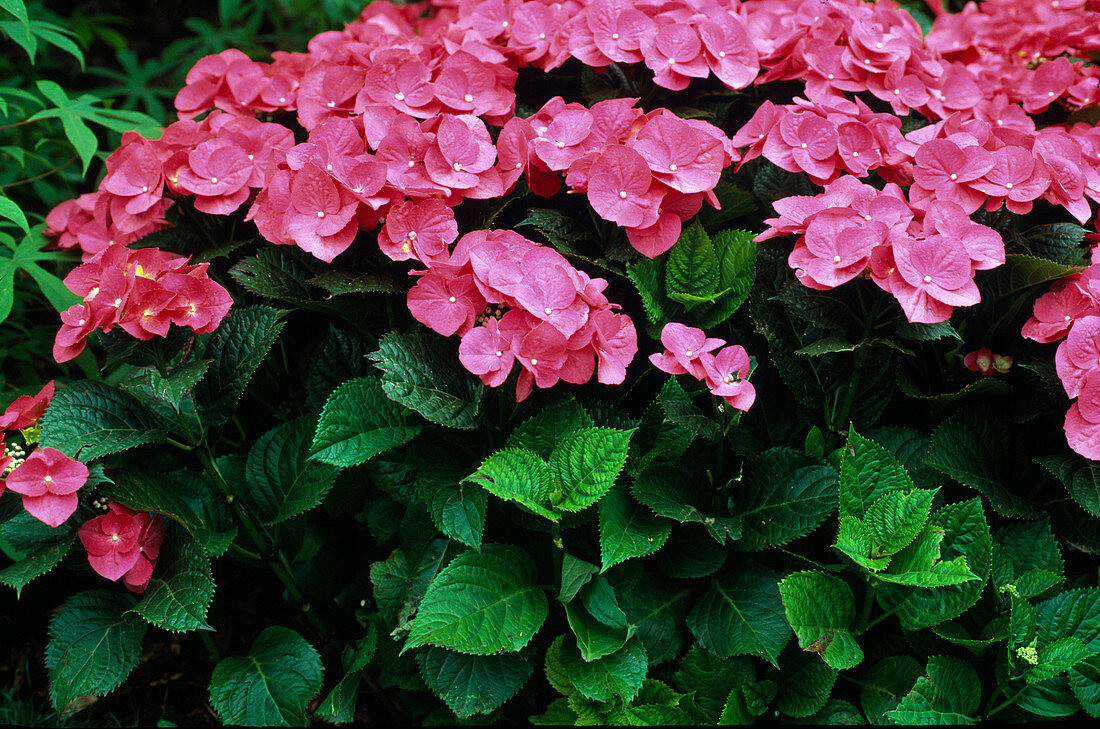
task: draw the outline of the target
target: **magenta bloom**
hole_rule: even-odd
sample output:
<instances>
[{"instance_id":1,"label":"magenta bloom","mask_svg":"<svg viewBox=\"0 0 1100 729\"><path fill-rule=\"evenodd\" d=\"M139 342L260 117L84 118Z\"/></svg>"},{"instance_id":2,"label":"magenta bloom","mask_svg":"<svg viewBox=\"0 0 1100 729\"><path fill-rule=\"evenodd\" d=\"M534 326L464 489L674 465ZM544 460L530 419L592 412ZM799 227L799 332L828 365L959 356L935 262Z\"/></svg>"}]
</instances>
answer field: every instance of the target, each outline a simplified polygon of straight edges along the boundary
<instances>
[{"instance_id":1,"label":"magenta bloom","mask_svg":"<svg viewBox=\"0 0 1100 729\"><path fill-rule=\"evenodd\" d=\"M0 417L0 430L21 430L32 426L45 412L54 393L55 384L52 379L34 396L21 396L12 402Z\"/></svg>"},{"instance_id":2,"label":"magenta bloom","mask_svg":"<svg viewBox=\"0 0 1100 729\"><path fill-rule=\"evenodd\" d=\"M27 457L25 461L7 476L6 483L11 490L22 495L24 508L33 516L51 527L57 527L76 511L78 503L77 491L86 483L89 472L86 465L70 458L57 449L46 447L37 449Z\"/></svg>"},{"instance_id":3,"label":"magenta bloom","mask_svg":"<svg viewBox=\"0 0 1100 729\"><path fill-rule=\"evenodd\" d=\"M662 329L661 342L667 350L663 353L651 355L649 359L657 368L670 374L691 374L698 379L705 378L705 371L699 359L702 354L710 352L725 344L725 340L714 338L707 338L703 330L671 321Z\"/></svg>"},{"instance_id":4,"label":"magenta bloom","mask_svg":"<svg viewBox=\"0 0 1100 729\"><path fill-rule=\"evenodd\" d=\"M705 381L712 394L722 398L731 406L738 410L747 411L755 401L756 394L754 386L745 379L749 374L750 362L747 352L739 345L729 345L713 355L705 355L701 360L705 373Z\"/></svg>"},{"instance_id":5,"label":"magenta bloom","mask_svg":"<svg viewBox=\"0 0 1100 729\"><path fill-rule=\"evenodd\" d=\"M81 526L78 535L88 554L89 563L98 574L112 581L122 578L129 589L136 592L143 592L149 580L157 559L164 533L162 516L132 510L118 503L111 503L107 514L89 520Z\"/></svg>"},{"instance_id":6,"label":"magenta bloom","mask_svg":"<svg viewBox=\"0 0 1100 729\"><path fill-rule=\"evenodd\" d=\"M635 150L621 145L608 147L590 169L588 177L588 197L593 207L602 218L628 228L643 228L655 224L659 216L659 205L664 193L652 185L653 175L645 159Z\"/></svg>"},{"instance_id":7,"label":"magenta bloom","mask_svg":"<svg viewBox=\"0 0 1100 729\"><path fill-rule=\"evenodd\" d=\"M1089 374L1100 370L1100 316L1088 315L1075 321L1065 341L1060 344L1055 353L1056 370L1067 394L1072 398L1080 394L1085 379Z\"/></svg>"}]
</instances>

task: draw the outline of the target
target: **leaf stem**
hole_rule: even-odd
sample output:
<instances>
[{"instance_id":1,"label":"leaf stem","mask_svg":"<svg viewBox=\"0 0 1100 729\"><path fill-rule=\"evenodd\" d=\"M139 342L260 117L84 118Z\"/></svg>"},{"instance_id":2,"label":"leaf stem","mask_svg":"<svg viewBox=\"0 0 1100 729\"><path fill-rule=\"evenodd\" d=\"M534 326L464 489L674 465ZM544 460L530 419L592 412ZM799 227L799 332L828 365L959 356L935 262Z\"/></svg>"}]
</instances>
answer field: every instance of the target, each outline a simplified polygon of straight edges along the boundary
<instances>
[{"instance_id":1,"label":"leaf stem","mask_svg":"<svg viewBox=\"0 0 1100 729\"><path fill-rule=\"evenodd\" d=\"M77 155L73 155L64 163L47 171L31 177L2 185L0 185L0 190L6 189L30 183L39 180L57 173L69 166L80 157Z\"/></svg>"}]
</instances>

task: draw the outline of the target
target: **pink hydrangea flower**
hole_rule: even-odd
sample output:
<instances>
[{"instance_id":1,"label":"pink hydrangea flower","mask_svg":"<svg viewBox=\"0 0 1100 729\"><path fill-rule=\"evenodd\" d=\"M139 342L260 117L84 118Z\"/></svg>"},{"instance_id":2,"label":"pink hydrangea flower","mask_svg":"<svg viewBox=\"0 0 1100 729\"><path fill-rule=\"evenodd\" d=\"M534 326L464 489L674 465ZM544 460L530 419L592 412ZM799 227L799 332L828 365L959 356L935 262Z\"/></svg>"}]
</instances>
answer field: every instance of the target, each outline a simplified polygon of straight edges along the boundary
<instances>
[{"instance_id":1,"label":"pink hydrangea flower","mask_svg":"<svg viewBox=\"0 0 1100 729\"><path fill-rule=\"evenodd\" d=\"M731 407L746 412L755 400L755 388L746 379L749 373L750 361L746 351L739 345L724 346L725 340L706 337L704 330L670 321L662 330L661 339L666 351L649 355L650 362L659 369L670 374L687 374L705 383L712 394L725 400Z\"/></svg>"},{"instance_id":2,"label":"pink hydrangea flower","mask_svg":"<svg viewBox=\"0 0 1100 729\"><path fill-rule=\"evenodd\" d=\"M55 384L52 379L34 396L20 396L11 403L0 417L0 431L7 430L23 430L35 424L45 412L55 391Z\"/></svg>"},{"instance_id":3,"label":"pink hydrangea flower","mask_svg":"<svg viewBox=\"0 0 1100 729\"><path fill-rule=\"evenodd\" d=\"M78 535L87 552L89 563L96 572L108 580L116 581L122 578L129 590L136 592L143 592L150 578L158 556L164 533L163 517L136 511L112 501L108 513L87 521L80 527Z\"/></svg>"},{"instance_id":4,"label":"pink hydrangea flower","mask_svg":"<svg viewBox=\"0 0 1100 729\"><path fill-rule=\"evenodd\" d=\"M23 505L32 516L52 527L58 527L75 512L78 504L77 491L86 483L89 473L86 465L68 457L60 451L51 447L37 448L25 461L7 475L6 484L9 489L22 495Z\"/></svg>"}]
</instances>

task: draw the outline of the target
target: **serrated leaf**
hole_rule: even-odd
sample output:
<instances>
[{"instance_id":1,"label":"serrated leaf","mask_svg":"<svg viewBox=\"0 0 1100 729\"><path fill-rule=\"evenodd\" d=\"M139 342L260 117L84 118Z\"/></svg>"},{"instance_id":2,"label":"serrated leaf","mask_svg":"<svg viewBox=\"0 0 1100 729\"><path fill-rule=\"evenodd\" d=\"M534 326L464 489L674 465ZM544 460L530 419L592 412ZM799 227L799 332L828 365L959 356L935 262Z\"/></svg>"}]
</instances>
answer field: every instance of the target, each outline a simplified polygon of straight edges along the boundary
<instances>
[{"instance_id":1,"label":"serrated leaf","mask_svg":"<svg viewBox=\"0 0 1100 729\"><path fill-rule=\"evenodd\" d=\"M256 255L244 258L231 268L229 274L246 289L262 297L285 301L300 306L308 304L312 298L312 292L306 283L312 272L290 252L280 247L270 246L261 249Z\"/></svg>"},{"instance_id":2,"label":"serrated leaf","mask_svg":"<svg viewBox=\"0 0 1100 729\"><path fill-rule=\"evenodd\" d=\"M799 660L784 664L781 668L778 684L776 707L786 715L796 718L804 718L819 712L828 700L840 672L816 658L802 658L800 655Z\"/></svg>"},{"instance_id":3,"label":"serrated leaf","mask_svg":"<svg viewBox=\"0 0 1100 729\"><path fill-rule=\"evenodd\" d=\"M1066 636L1057 639L1038 649L1038 664L1031 668L1024 677L1029 684L1044 681L1066 672L1092 655L1080 640L1074 637Z\"/></svg>"},{"instance_id":4,"label":"serrated leaf","mask_svg":"<svg viewBox=\"0 0 1100 729\"><path fill-rule=\"evenodd\" d=\"M868 508L864 516L864 521L871 530L876 550L876 556L892 555L909 545L917 536L926 523L931 510L932 501L935 497L938 490L915 489L910 491L895 491L883 494L876 499Z\"/></svg>"},{"instance_id":5,"label":"serrated leaf","mask_svg":"<svg viewBox=\"0 0 1100 729\"><path fill-rule=\"evenodd\" d=\"M616 652L593 661L584 661L575 645L566 639L560 647L560 658L562 667L566 672L576 690L586 698L597 701L608 701L617 696L628 702L632 701L642 686L647 672L647 661L644 647L636 637Z\"/></svg>"},{"instance_id":6,"label":"serrated leaf","mask_svg":"<svg viewBox=\"0 0 1100 729\"><path fill-rule=\"evenodd\" d=\"M483 462L476 472L462 480L479 485L487 491L500 498L516 502L531 511L552 521L557 521L559 516L549 509L551 489L554 485L554 478L550 466L532 451L519 449L504 449L493 454Z\"/></svg>"},{"instance_id":7,"label":"serrated leaf","mask_svg":"<svg viewBox=\"0 0 1100 729\"><path fill-rule=\"evenodd\" d=\"M485 523L487 495L485 490L461 479L461 472L456 471L456 465L450 468L444 467L434 471L421 471L416 479L417 490L428 509L433 522L439 530L451 538L476 549L480 549Z\"/></svg>"},{"instance_id":8,"label":"serrated leaf","mask_svg":"<svg viewBox=\"0 0 1100 729\"><path fill-rule=\"evenodd\" d=\"M345 382L332 393L321 412L310 450L310 459L342 467L357 466L379 454L406 443L421 431L421 427L405 425L400 408L383 394L380 379L373 377L366 377Z\"/></svg>"},{"instance_id":9,"label":"serrated leaf","mask_svg":"<svg viewBox=\"0 0 1100 729\"><path fill-rule=\"evenodd\" d=\"M661 283L661 272L659 263L650 259L644 258L627 266L627 274L637 291L642 302L644 312L650 324L659 324L666 319L665 308L667 301Z\"/></svg>"},{"instance_id":10,"label":"serrated leaf","mask_svg":"<svg viewBox=\"0 0 1100 729\"><path fill-rule=\"evenodd\" d=\"M628 559L647 556L656 552L663 546L671 533L671 524L648 512L646 508L632 500L623 489L612 489L601 499L598 507L599 519L600 548L602 565L601 572Z\"/></svg>"},{"instance_id":11,"label":"serrated leaf","mask_svg":"<svg viewBox=\"0 0 1100 729\"><path fill-rule=\"evenodd\" d=\"M564 604L572 600L583 587L599 572L599 568L593 564L575 557L567 552L563 552L560 589L557 599Z\"/></svg>"},{"instance_id":12,"label":"serrated leaf","mask_svg":"<svg viewBox=\"0 0 1100 729\"><path fill-rule=\"evenodd\" d=\"M982 493L998 513L1007 516L1028 518L1039 515L1037 509L1029 500L1014 493L1006 486L1018 481L1027 462L1020 463L1019 450L1009 439L1010 434L999 428L986 416L971 412L955 416L944 422L934 433L927 463L941 472Z\"/></svg>"},{"instance_id":13,"label":"serrated leaf","mask_svg":"<svg viewBox=\"0 0 1100 729\"><path fill-rule=\"evenodd\" d=\"M422 675L430 690L442 699L459 719L466 719L478 714L489 714L516 694L532 673L533 667L524 653L486 656L472 656L430 646L420 654L419 660Z\"/></svg>"},{"instance_id":14,"label":"serrated leaf","mask_svg":"<svg viewBox=\"0 0 1100 729\"><path fill-rule=\"evenodd\" d=\"M68 531L63 537L38 549L0 571L0 583L15 589L17 600L21 595L22 589L33 580L45 574L51 570L64 558L76 540L76 534Z\"/></svg>"},{"instance_id":15,"label":"serrated leaf","mask_svg":"<svg viewBox=\"0 0 1100 729\"><path fill-rule=\"evenodd\" d=\"M278 310L265 306L256 306L235 311L211 334L200 338L196 345L196 356L212 360L209 371L196 387L195 395L205 422L211 425L221 424L230 418L253 375L273 345L283 327Z\"/></svg>"},{"instance_id":16,"label":"serrated leaf","mask_svg":"<svg viewBox=\"0 0 1100 729\"><path fill-rule=\"evenodd\" d=\"M1064 565L1060 548L1047 520L1038 522L1010 524L998 529L993 536L995 542L992 576L995 584L999 587L1016 582L1019 576L1034 573L1043 573L1060 577L1064 574Z\"/></svg>"},{"instance_id":17,"label":"serrated leaf","mask_svg":"<svg viewBox=\"0 0 1100 729\"><path fill-rule=\"evenodd\" d=\"M300 418L276 427L260 436L249 451L245 471L249 499L255 504L259 518L269 525L284 521L317 506L331 488L339 470L333 465L309 461L310 444L313 440L313 426L310 418Z\"/></svg>"},{"instance_id":18,"label":"serrated leaf","mask_svg":"<svg viewBox=\"0 0 1100 729\"><path fill-rule=\"evenodd\" d=\"M735 655L757 655L774 664L791 633L785 618L778 577L773 571L752 567L745 571L711 579L708 588L697 601L688 616L687 623L689 629L703 647L719 658L728 658Z\"/></svg>"},{"instance_id":19,"label":"serrated leaf","mask_svg":"<svg viewBox=\"0 0 1100 729\"><path fill-rule=\"evenodd\" d=\"M684 228L678 240L671 248L666 266L666 292L672 299L678 294L687 294L698 297L707 297L716 291L719 278L719 262L713 244L697 220Z\"/></svg>"},{"instance_id":20,"label":"serrated leaf","mask_svg":"<svg viewBox=\"0 0 1100 729\"><path fill-rule=\"evenodd\" d=\"M933 525L929 525L904 549L894 555L888 571L875 573L876 578L891 583L916 587L933 588L955 585L979 579L979 577L969 570L964 555L950 560L941 560L941 544L944 538L944 531Z\"/></svg>"},{"instance_id":21,"label":"serrated leaf","mask_svg":"<svg viewBox=\"0 0 1100 729\"><path fill-rule=\"evenodd\" d=\"M737 687L753 683L756 673L751 660L743 656L724 660L716 658L697 643L684 655L674 676L674 684L679 690L693 695L694 713L698 714L697 724L714 722L720 717L731 691Z\"/></svg>"},{"instance_id":22,"label":"serrated leaf","mask_svg":"<svg viewBox=\"0 0 1100 729\"><path fill-rule=\"evenodd\" d=\"M304 726L308 723L307 704L319 694L322 685L323 669L320 656L310 644L295 631L279 626L272 626L259 633L246 657L226 657L215 666L210 684L210 703L223 723L255 726Z\"/></svg>"},{"instance_id":23,"label":"serrated leaf","mask_svg":"<svg viewBox=\"0 0 1100 729\"><path fill-rule=\"evenodd\" d=\"M566 435L554 449L549 459L549 464L562 490L561 497L555 501L553 492L550 497L557 507L565 511L580 511L593 504L612 488L619 473L625 464L630 438L634 431L622 431L614 429L593 427L575 431Z\"/></svg>"},{"instance_id":24,"label":"serrated leaf","mask_svg":"<svg viewBox=\"0 0 1100 729\"><path fill-rule=\"evenodd\" d=\"M1077 456L1063 455L1034 459L1063 483L1070 495L1079 505L1093 516L1100 516L1100 466Z\"/></svg>"},{"instance_id":25,"label":"serrated leaf","mask_svg":"<svg viewBox=\"0 0 1100 729\"><path fill-rule=\"evenodd\" d=\"M934 341L947 338L962 342L962 338L949 321L928 324L905 322L897 327L897 336L902 339L921 342Z\"/></svg>"},{"instance_id":26,"label":"serrated leaf","mask_svg":"<svg viewBox=\"0 0 1100 729\"><path fill-rule=\"evenodd\" d=\"M725 544L730 540L739 538L742 534L740 520L736 517L725 517L705 513L691 503L696 495L690 493L689 477L683 469L653 465L636 478L631 489L634 498L658 515L681 523L694 522L702 524L719 544Z\"/></svg>"},{"instance_id":27,"label":"serrated leaf","mask_svg":"<svg viewBox=\"0 0 1100 729\"><path fill-rule=\"evenodd\" d=\"M784 610L788 621L798 639L800 648L820 655L825 662L836 669L849 669L862 661L863 652L849 629L855 617L854 599L850 587L840 579L826 573L806 571L787 576L779 585Z\"/></svg>"},{"instance_id":28,"label":"serrated leaf","mask_svg":"<svg viewBox=\"0 0 1100 729\"><path fill-rule=\"evenodd\" d=\"M870 507L880 496L895 491L911 491L914 485L907 472L892 454L880 445L856 433L854 428L849 430L848 442L842 453L839 481L840 518L851 516L862 520Z\"/></svg>"},{"instance_id":29,"label":"serrated leaf","mask_svg":"<svg viewBox=\"0 0 1100 729\"><path fill-rule=\"evenodd\" d=\"M196 545L188 542L182 545L172 565L161 564L150 580L142 599L133 609L153 625L172 632L184 632L192 630L214 630L206 622L206 616L213 598L215 587L209 560Z\"/></svg>"},{"instance_id":30,"label":"serrated leaf","mask_svg":"<svg viewBox=\"0 0 1100 729\"><path fill-rule=\"evenodd\" d=\"M645 646L648 660L651 665L670 660L679 654L682 643L683 623L687 608L686 598L690 595L690 590L668 584L667 580L644 577L629 589L619 593L619 603L629 622L636 627L636 635Z\"/></svg>"},{"instance_id":31,"label":"serrated leaf","mask_svg":"<svg viewBox=\"0 0 1100 729\"><path fill-rule=\"evenodd\" d=\"M1100 656L1094 656L1079 663L1068 672L1068 683L1074 695L1082 707L1090 717L1097 718L1100 714Z\"/></svg>"},{"instance_id":32,"label":"serrated leaf","mask_svg":"<svg viewBox=\"0 0 1100 729\"><path fill-rule=\"evenodd\" d=\"M0 194L0 216L13 222L21 228L26 234L30 235L30 229L25 215L19 206L14 202L2 194Z\"/></svg>"},{"instance_id":33,"label":"serrated leaf","mask_svg":"<svg viewBox=\"0 0 1100 729\"><path fill-rule=\"evenodd\" d=\"M992 271L985 277L983 290L988 292L992 300L999 300L1013 296L1030 288L1066 277L1082 270L1080 266L1069 266L1040 258L1019 254L1007 254L1005 264Z\"/></svg>"},{"instance_id":34,"label":"serrated leaf","mask_svg":"<svg viewBox=\"0 0 1100 729\"><path fill-rule=\"evenodd\" d=\"M309 284L323 289L327 295L327 299L350 294L375 293L403 293L408 290L408 285L391 274L380 271L374 271L359 273L337 269L325 271L308 279Z\"/></svg>"},{"instance_id":35,"label":"serrated leaf","mask_svg":"<svg viewBox=\"0 0 1100 729\"><path fill-rule=\"evenodd\" d=\"M1027 248L1036 256L1066 265L1075 266L1083 263L1085 251L1081 246L1088 229L1076 224L1062 222L1035 226L1023 232L1022 237Z\"/></svg>"},{"instance_id":36,"label":"serrated leaf","mask_svg":"<svg viewBox=\"0 0 1100 729\"><path fill-rule=\"evenodd\" d=\"M117 688L137 665L141 655L141 645L148 625L128 612L135 602L129 595L102 591L81 592L69 598L51 617L45 662L50 675L50 689L55 707L64 708L75 698L85 695L103 696Z\"/></svg>"},{"instance_id":37,"label":"serrated leaf","mask_svg":"<svg viewBox=\"0 0 1100 729\"><path fill-rule=\"evenodd\" d=\"M874 532L861 520L851 516L840 518L837 540L833 543L835 548L849 557L855 562L866 569L877 572L887 568L890 562L890 556L879 556L876 548Z\"/></svg>"},{"instance_id":38,"label":"serrated leaf","mask_svg":"<svg viewBox=\"0 0 1100 729\"><path fill-rule=\"evenodd\" d=\"M444 539L435 539L423 547L421 551L407 552L402 549L395 550L387 559L371 564L370 577L373 588L373 596L383 617L391 624L396 623L399 627L407 630L406 624L410 616L414 614L428 587L442 568L447 551L448 542Z\"/></svg>"},{"instance_id":39,"label":"serrated leaf","mask_svg":"<svg viewBox=\"0 0 1100 729\"><path fill-rule=\"evenodd\" d=\"M741 540L736 544L740 548L754 551L785 544L810 533L835 509L837 501L837 472L829 466L803 464L810 462L792 449L781 447L769 450L753 462L750 475L735 493L736 513L740 516L743 531Z\"/></svg>"},{"instance_id":40,"label":"serrated leaf","mask_svg":"<svg viewBox=\"0 0 1100 729\"><path fill-rule=\"evenodd\" d=\"M146 444L165 441L166 434L153 426L148 414L137 399L122 390L100 382L84 380L76 382L56 393L42 419L41 446L57 448L69 456L87 462L103 456Z\"/></svg>"},{"instance_id":41,"label":"serrated leaf","mask_svg":"<svg viewBox=\"0 0 1100 729\"><path fill-rule=\"evenodd\" d=\"M960 557L965 558L966 567L979 579L936 588L884 585L876 593L877 600L885 609L894 610L906 629L915 630L941 623L959 616L976 602L991 571L992 553L992 541L979 498L946 506L933 513L928 523L939 528L934 532L943 534L942 543L921 545L922 549L934 548L941 550L943 561L950 562ZM893 557L892 568L902 555ZM908 549L916 553L918 548L912 544ZM922 558L925 564L928 558L926 552ZM935 534L930 534L930 538L935 542Z\"/></svg>"},{"instance_id":42,"label":"serrated leaf","mask_svg":"<svg viewBox=\"0 0 1100 729\"><path fill-rule=\"evenodd\" d=\"M574 244L591 239L591 231L578 224L575 219L556 209L538 208L531 208L524 219L513 227L522 227L529 226L534 227L545 236L552 245L560 250L574 251Z\"/></svg>"},{"instance_id":43,"label":"serrated leaf","mask_svg":"<svg viewBox=\"0 0 1100 729\"><path fill-rule=\"evenodd\" d=\"M887 657L874 665L865 674L860 693L860 702L864 713L871 724L880 725L888 723L886 714L896 708L903 697L911 691L918 678L924 673L924 669L918 661L909 655Z\"/></svg>"},{"instance_id":44,"label":"serrated leaf","mask_svg":"<svg viewBox=\"0 0 1100 729\"><path fill-rule=\"evenodd\" d=\"M316 715L323 717L336 724L342 724L354 721L362 670L369 664L377 648L378 632L373 624L368 624L368 634L360 639L354 648L346 647L343 654L343 662L345 674L316 709Z\"/></svg>"},{"instance_id":45,"label":"serrated leaf","mask_svg":"<svg viewBox=\"0 0 1100 729\"><path fill-rule=\"evenodd\" d=\"M431 582L412 622L405 650L429 644L475 655L489 655L499 651L514 652L521 650L532 638L548 615L547 598L542 588L535 583L536 566L525 551L508 545L485 544L480 553L471 550L457 556Z\"/></svg>"},{"instance_id":46,"label":"serrated leaf","mask_svg":"<svg viewBox=\"0 0 1100 729\"><path fill-rule=\"evenodd\" d=\"M594 426L592 419L576 400L571 399L545 409L525 421L514 430L506 442L506 446L530 450L546 460L564 437L575 430Z\"/></svg>"},{"instance_id":47,"label":"serrated leaf","mask_svg":"<svg viewBox=\"0 0 1100 729\"><path fill-rule=\"evenodd\" d=\"M895 724L974 724L981 699L981 686L976 672L970 665L958 659L945 656L934 656L929 659L924 675L918 678L912 689L899 703L896 709L885 713L888 721Z\"/></svg>"},{"instance_id":48,"label":"serrated leaf","mask_svg":"<svg viewBox=\"0 0 1100 729\"><path fill-rule=\"evenodd\" d=\"M131 467L115 474L114 482L99 486L102 495L136 510L160 514L180 524L190 533L207 557L218 557L227 550L237 532L224 502L218 502L214 485L199 475L186 471L178 471L168 474L147 472ZM225 467L224 459L218 459L220 469Z\"/></svg>"},{"instance_id":49,"label":"serrated leaf","mask_svg":"<svg viewBox=\"0 0 1100 729\"><path fill-rule=\"evenodd\" d=\"M616 628L604 624L592 616L590 612L583 607L574 602L564 605L568 623L576 639L576 645L583 661L590 662L611 654L622 648L634 633L633 626L626 625Z\"/></svg>"},{"instance_id":50,"label":"serrated leaf","mask_svg":"<svg viewBox=\"0 0 1100 729\"><path fill-rule=\"evenodd\" d=\"M462 429L473 429L479 424L478 411L484 390L478 380L457 366L453 353L443 351L442 339L423 333L403 333L392 332L379 339L379 350L369 356L382 372L382 387L387 397L417 411L427 419L445 426Z\"/></svg>"},{"instance_id":51,"label":"serrated leaf","mask_svg":"<svg viewBox=\"0 0 1100 729\"><path fill-rule=\"evenodd\" d=\"M1071 637L1080 641L1087 651L1093 654L1100 653L1100 588L1087 588L1067 591L1036 605L1036 633L1038 638L1039 650L1061 638Z\"/></svg>"}]
</instances>

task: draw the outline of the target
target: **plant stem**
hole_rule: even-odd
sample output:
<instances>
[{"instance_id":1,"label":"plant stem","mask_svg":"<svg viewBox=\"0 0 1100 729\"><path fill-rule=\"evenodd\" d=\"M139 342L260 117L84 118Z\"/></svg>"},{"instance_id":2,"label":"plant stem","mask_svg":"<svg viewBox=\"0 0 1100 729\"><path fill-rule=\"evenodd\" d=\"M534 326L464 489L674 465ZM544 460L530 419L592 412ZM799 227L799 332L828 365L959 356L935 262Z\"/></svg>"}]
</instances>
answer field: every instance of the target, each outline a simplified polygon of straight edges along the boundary
<instances>
[{"instance_id":1,"label":"plant stem","mask_svg":"<svg viewBox=\"0 0 1100 729\"><path fill-rule=\"evenodd\" d=\"M2 185L0 185L0 190L6 189L30 183L52 175L66 168L78 159L78 155L73 155L64 163L47 171L31 177Z\"/></svg>"},{"instance_id":2,"label":"plant stem","mask_svg":"<svg viewBox=\"0 0 1100 729\"><path fill-rule=\"evenodd\" d=\"M221 661L221 656L220 652L214 643L212 638L209 632L204 630L199 630L199 634L212 660L216 664Z\"/></svg>"}]
</instances>

